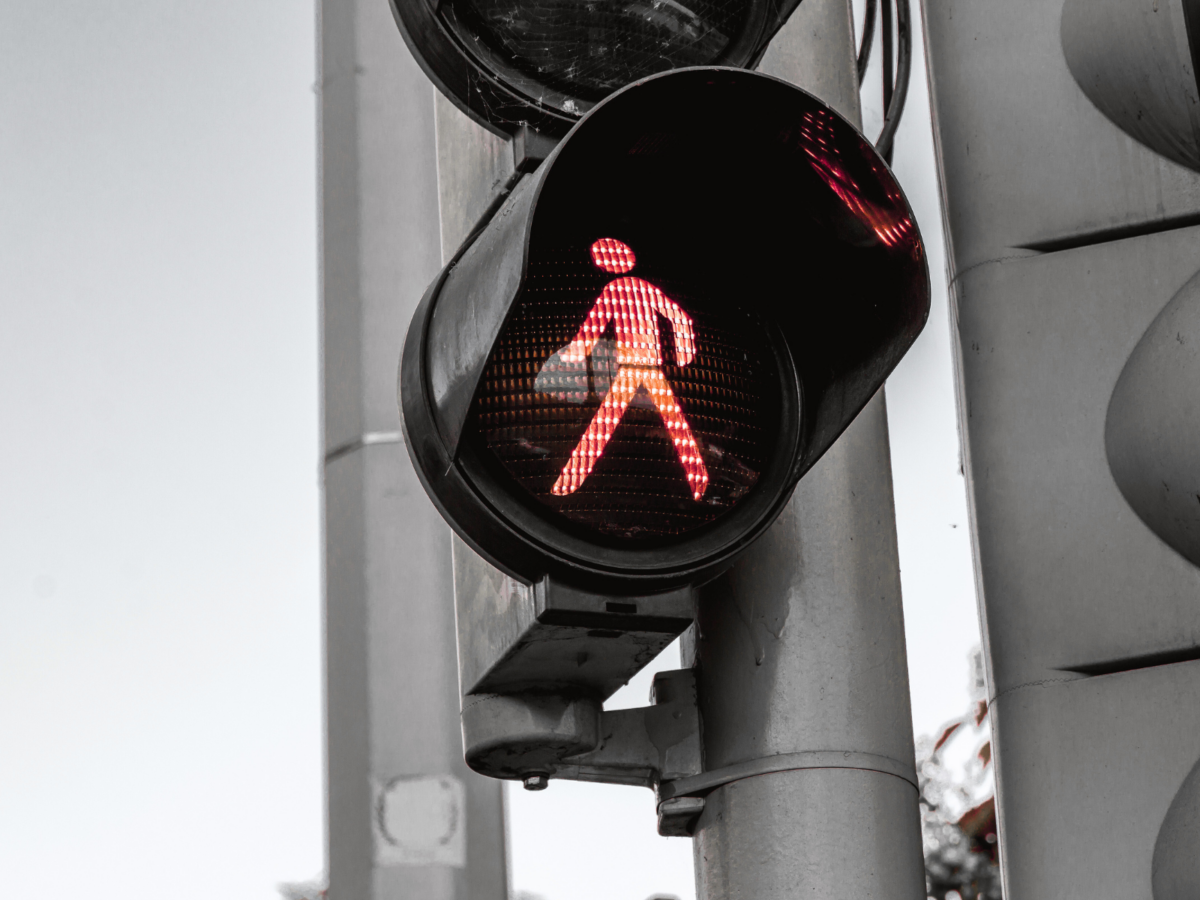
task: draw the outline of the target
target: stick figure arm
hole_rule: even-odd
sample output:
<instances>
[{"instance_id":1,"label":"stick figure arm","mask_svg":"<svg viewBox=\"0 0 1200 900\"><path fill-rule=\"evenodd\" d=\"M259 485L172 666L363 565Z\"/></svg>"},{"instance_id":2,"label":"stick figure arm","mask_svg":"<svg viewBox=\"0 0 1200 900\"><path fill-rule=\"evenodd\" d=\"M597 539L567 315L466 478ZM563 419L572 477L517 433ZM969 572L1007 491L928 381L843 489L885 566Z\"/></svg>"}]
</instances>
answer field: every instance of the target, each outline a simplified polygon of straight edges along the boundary
<instances>
[{"instance_id":1,"label":"stick figure arm","mask_svg":"<svg viewBox=\"0 0 1200 900\"><path fill-rule=\"evenodd\" d=\"M654 304L657 311L671 323L674 338L676 361L678 365L683 366L688 365L694 358L696 351L695 336L691 317L674 302L658 291L654 296Z\"/></svg>"},{"instance_id":2,"label":"stick figure arm","mask_svg":"<svg viewBox=\"0 0 1200 900\"><path fill-rule=\"evenodd\" d=\"M581 326L576 336L566 348L561 351L560 356L566 362L582 362L593 349L613 316L612 303L604 293L597 301Z\"/></svg>"}]
</instances>

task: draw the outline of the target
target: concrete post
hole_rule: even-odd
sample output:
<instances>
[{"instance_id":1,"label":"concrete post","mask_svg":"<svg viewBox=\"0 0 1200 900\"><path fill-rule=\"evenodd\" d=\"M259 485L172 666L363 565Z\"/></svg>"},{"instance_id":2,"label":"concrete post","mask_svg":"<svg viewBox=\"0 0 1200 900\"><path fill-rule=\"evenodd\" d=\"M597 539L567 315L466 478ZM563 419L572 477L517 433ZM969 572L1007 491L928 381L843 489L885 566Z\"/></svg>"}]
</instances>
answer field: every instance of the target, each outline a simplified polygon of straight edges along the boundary
<instances>
[{"instance_id":1,"label":"concrete post","mask_svg":"<svg viewBox=\"0 0 1200 900\"><path fill-rule=\"evenodd\" d=\"M684 652L697 663L706 771L726 769L739 776L709 795L694 838L698 893L700 900L772 900L795 897L924 898L924 878L885 404L882 390L829 452L805 478L779 520L729 573L702 591L696 639ZM773 44L760 68L812 91L857 124L860 118L850 11L847 0L806 0Z\"/></svg>"},{"instance_id":2,"label":"concrete post","mask_svg":"<svg viewBox=\"0 0 1200 900\"><path fill-rule=\"evenodd\" d=\"M320 103L322 254L328 837L330 896L336 900L505 900L507 892L501 783L475 775L463 763L459 723L450 532L420 487L400 438L395 392L396 362L414 307L441 266L443 228L455 217L440 215L438 169L448 150L439 143L434 89L413 60L383 0L320 3Z\"/></svg>"}]
</instances>

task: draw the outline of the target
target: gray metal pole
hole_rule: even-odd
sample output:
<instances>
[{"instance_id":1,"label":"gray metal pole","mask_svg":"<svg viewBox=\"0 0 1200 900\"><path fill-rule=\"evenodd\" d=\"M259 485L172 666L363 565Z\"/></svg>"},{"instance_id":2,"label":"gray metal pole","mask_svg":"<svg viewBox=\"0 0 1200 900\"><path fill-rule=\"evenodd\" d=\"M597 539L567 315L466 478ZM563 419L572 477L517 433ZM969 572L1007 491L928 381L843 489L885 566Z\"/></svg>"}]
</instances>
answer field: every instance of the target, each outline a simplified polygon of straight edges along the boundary
<instances>
[{"instance_id":1,"label":"gray metal pole","mask_svg":"<svg viewBox=\"0 0 1200 900\"><path fill-rule=\"evenodd\" d=\"M320 96L323 352L328 841L331 897L340 900L506 900L507 888L501 784L468 771L461 750L450 533L421 488L400 439L395 393L396 363L413 309L442 263L442 222L439 206L439 146L434 89L414 62L382 0L324 0L320 5Z\"/></svg>"},{"instance_id":2,"label":"gray metal pole","mask_svg":"<svg viewBox=\"0 0 1200 900\"><path fill-rule=\"evenodd\" d=\"M697 662L706 771L726 769L734 779L709 795L694 838L698 893L700 900L774 900L789 897L924 899L925 891L885 404L882 390L830 451L806 477L780 519L731 572L702 591L697 635L684 652ZM806 0L774 43L761 68L814 92L857 124L859 111L850 10L847 0Z\"/></svg>"}]
</instances>

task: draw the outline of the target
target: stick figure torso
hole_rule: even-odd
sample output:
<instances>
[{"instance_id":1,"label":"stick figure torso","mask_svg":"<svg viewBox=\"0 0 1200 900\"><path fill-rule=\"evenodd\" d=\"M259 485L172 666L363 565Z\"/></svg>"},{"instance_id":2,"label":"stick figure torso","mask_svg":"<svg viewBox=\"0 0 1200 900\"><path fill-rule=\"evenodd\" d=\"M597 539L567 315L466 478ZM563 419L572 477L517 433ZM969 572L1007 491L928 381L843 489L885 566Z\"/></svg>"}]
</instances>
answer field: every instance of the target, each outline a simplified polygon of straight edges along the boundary
<instances>
[{"instance_id":1,"label":"stick figure torso","mask_svg":"<svg viewBox=\"0 0 1200 900\"><path fill-rule=\"evenodd\" d=\"M575 339L562 354L563 362L582 362L591 351L611 320L614 324L618 365L661 367L664 363L658 321L659 314L672 323L678 365L688 365L695 355L694 339L689 316L657 288L640 278L626 277L613 280L604 288Z\"/></svg>"},{"instance_id":2,"label":"stick figure torso","mask_svg":"<svg viewBox=\"0 0 1200 900\"><path fill-rule=\"evenodd\" d=\"M551 490L562 497L576 491L588 477L634 396L644 388L668 430L696 501L707 491L708 475L697 443L661 369L664 363L658 319L662 315L672 326L677 365L689 365L696 353L695 337L690 316L652 284L636 276L613 279L604 288L573 341L560 354L564 362L583 362L611 322L614 326L617 350L618 370L607 395ZM613 273L628 273L636 263L632 249L620 241L604 237L591 246L592 259L598 267Z\"/></svg>"}]
</instances>

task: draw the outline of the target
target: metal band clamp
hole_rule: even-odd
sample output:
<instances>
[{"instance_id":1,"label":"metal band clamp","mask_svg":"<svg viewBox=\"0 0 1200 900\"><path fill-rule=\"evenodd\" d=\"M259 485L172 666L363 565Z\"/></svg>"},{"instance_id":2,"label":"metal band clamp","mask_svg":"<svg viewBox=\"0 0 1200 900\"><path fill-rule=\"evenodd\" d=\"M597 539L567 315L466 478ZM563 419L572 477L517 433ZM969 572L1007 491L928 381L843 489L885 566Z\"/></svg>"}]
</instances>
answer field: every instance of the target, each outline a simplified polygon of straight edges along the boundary
<instances>
[{"instance_id":1,"label":"metal band clamp","mask_svg":"<svg viewBox=\"0 0 1200 900\"><path fill-rule=\"evenodd\" d=\"M669 782L660 783L658 791L660 802L675 798L706 793L725 784L753 776L800 769L831 768L856 769L879 772L905 780L917 789L918 783L915 771L911 766L882 755L855 751L819 750L775 755L743 762Z\"/></svg>"}]
</instances>

